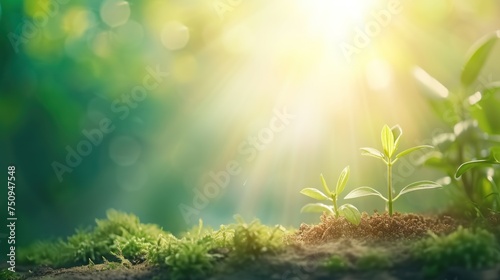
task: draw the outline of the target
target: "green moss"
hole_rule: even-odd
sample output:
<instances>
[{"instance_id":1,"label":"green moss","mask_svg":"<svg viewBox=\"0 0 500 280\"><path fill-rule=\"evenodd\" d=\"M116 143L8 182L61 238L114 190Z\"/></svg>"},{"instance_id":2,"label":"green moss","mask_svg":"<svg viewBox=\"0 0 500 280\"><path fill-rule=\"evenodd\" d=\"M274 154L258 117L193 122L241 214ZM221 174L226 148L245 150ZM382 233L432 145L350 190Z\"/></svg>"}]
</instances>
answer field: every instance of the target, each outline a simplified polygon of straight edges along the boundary
<instances>
[{"instance_id":1,"label":"green moss","mask_svg":"<svg viewBox=\"0 0 500 280\"><path fill-rule=\"evenodd\" d=\"M325 261L324 266L328 271L335 272L343 271L348 269L350 265L349 266L349 261L347 260L342 256L335 254L334 254Z\"/></svg>"},{"instance_id":2,"label":"green moss","mask_svg":"<svg viewBox=\"0 0 500 280\"><path fill-rule=\"evenodd\" d=\"M237 224L220 227L217 231L203 225L201 219L198 226L182 234L178 238L154 225L142 224L136 216L112 210L108 210L106 219L96 220L96 224L93 228L77 230L73 235L64 240L59 240L52 242L39 242L27 248L21 249L19 259L21 263L28 264L46 265L56 267L87 264L91 268L97 263L103 263L107 269L130 267L135 263L147 261L149 264L163 266L168 270L171 278L176 279L204 278L212 274L216 261L227 261L232 264L242 264L249 260L255 260L266 254L278 253L283 247L286 230L280 226L271 227L263 225L257 220L247 223L237 216Z\"/></svg>"},{"instance_id":3,"label":"green moss","mask_svg":"<svg viewBox=\"0 0 500 280\"><path fill-rule=\"evenodd\" d=\"M158 240L156 245L150 252L147 259L152 263L167 266L172 272L173 279L203 278L212 273L216 261L228 259L232 263L240 264L250 260L254 260L265 254L270 254L278 252L284 245L283 239L285 232L283 228L279 227L270 227L263 225L257 220L247 224L241 218L237 217L238 223L226 226L221 226L219 230L214 230L210 228L204 227L200 219L199 226L181 235L181 239L169 240L162 238Z\"/></svg>"},{"instance_id":4,"label":"green moss","mask_svg":"<svg viewBox=\"0 0 500 280\"><path fill-rule=\"evenodd\" d=\"M201 219L198 226L182 234L178 238L154 225L142 224L136 216L112 210L108 210L106 219L98 219L94 227L86 229L80 229L64 240L58 240L51 242L38 242L27 248L22 248L20 252L19 261L24 264L47 265L53 267L81 265L87 265L91 268L98 264L104 264L106 269L112 269L130 267L135 263L143 262L164 267L168 272L168 279L178 279L205 278L212 274L216 263L221 262L232 265L246 264L249 260L256 260L266 254L275 254L281 251L285 245L284 238L287 232L283 227L279 226L272 227L261 224L257 219L247 224L241 217L236 217L237 223L220 227L217 231L203 225Z\"/></svg>"},{"instance_id":5,"label":"green moss","mask_svg":"<svg viewBox=\"0 0 500 280\"><path fill-rule=\"evenodd\" d=\"M479 268L491 266L500 261L500 253L497 241L493 234L483 229L466 229L460 227L454 232L445 236L438 236L432 233L431 236L416 243L412 248L412 254L414 258L422 262L425 266L426 271L431 274L436 273L445 268L453 266L471 268Z\"/></svg>"},{"instance_id":6,"label":"green moss","mask_svg":"<svg viewBox=\"0 0 500 280\"><path fill-rule=\"evenodd\" d=\"M287 230L281 226L270 227L262 224L257 220L255 220L249 224L245 223L241 217L236 217L238 222L234 227L234 236L232 244L233 255L232 256L234 260L239 261L255 260L265 253L270 254L274 254L280 251L284 246L284 238Z\"/></svg>"},{"instance_id":7,"label":"green moss","mask_svg":"<svg viewBox=\"0 0 500 280\"><path fill-rule=\"evenodd\" d=\"M75 234L65 240L58 240L54 242L39 242L27 248L21 249L19 255L19 259L21 262L59 267L63 266L88 263L88 259L97 262L101 262L103 257L114 260L118 260L116 257L118 252L125 258L133 262L136 262L144 260L149 251L156 243L161 236L167 239L175 238L170 234L161 230L158 226L149 224L141 224L139 220L135 215L119 212L115 210L109 210L107 213L107 219L97 220L94 228L76 230Z\"/></svg>"},{"instance_id":8,"label":"green moss","mask_svg":"<svg viewBox=\"0 0 500 280\"><path fill-rule=\"evenodd\" d=\"M168 267L171 271L171 275L172 279L202 278L208 275L212 271L214 263L218 255L210 251L221 245L228 242L225 238L226 234L226 230L223 226L220 231L214 231L209 228L204 228L201 219L199 225L190 231L184 233L180 239L176 239L160 237L157 242L148 255L148 260L150 263Z\"/></svg>"},{"instance_id":9,"label":"green moss","mask_svg":"<svg viewBox=\"0 0 500 280\"><path fill-rule=\"evenodd\" d=\"M359 257L356 263L356 267L361 270L376 270L385 269L391 267L392 263L389 256L386 252L379 250L368 250Z\"/></svg>"},{"instance_id":10,"label":"green moss","mask_svg":"<svg viewBox=\"0 0 500 280\"><path fill-rule=\"evenodd\" d=\"M0 272L0 279L3 280L16 280L21 279L21 277L15 273L10 271L7 269L1 269Z\"/></svg>"}]
</instances>

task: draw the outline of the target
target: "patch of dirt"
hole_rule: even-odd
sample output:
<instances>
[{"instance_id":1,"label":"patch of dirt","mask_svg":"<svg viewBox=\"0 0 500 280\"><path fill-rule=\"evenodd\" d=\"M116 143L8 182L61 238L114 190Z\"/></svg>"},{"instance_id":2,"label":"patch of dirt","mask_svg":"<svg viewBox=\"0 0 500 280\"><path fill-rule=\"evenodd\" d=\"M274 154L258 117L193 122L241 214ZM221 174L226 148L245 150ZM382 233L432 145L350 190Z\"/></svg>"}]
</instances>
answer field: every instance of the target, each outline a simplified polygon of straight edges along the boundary
<instances>
[{"instance_id":1,"label":"patch of dirt","mask_svg":"<svg viewBox=\"0 0 500 280\"><path fill-rule=\"evenodd\" d=\"M22 275L22 279L31 280L103 280L111 279L134 280L148 280L153 279L154 276L161 275L162 273L161 269L143 264L135 265L129 268L122 266L114 268L110 268L109 265L103 264L97 264L93 267L85 266L58 269L54 269L47 267L38 267L30 272L29 270L19 273Z\"/></svg>"},{"instance_id":2,"label":"patch of dirt","mask_svg":"<svg viewBox=\"0 0 500 280\"><path fill-rule=\"evenodd\" d=\"M325 243L344 238L354 238L369 241L409 240L422 237L426 235L429 230L437 234L446 234L451 232L458 227L457 221L448 216L426 216L414 214L406 214L396 213L390 216L387 213L381 214L376 213L370 216L366 213L362 213L361 223L357 226L351 224L344 217L336 218L330 215L322 214L321 221L318 225L312 225L302 224L297 232L295 236L290 237L291 241L296 243L315 244Z\"/></svg>"}]
</instances>

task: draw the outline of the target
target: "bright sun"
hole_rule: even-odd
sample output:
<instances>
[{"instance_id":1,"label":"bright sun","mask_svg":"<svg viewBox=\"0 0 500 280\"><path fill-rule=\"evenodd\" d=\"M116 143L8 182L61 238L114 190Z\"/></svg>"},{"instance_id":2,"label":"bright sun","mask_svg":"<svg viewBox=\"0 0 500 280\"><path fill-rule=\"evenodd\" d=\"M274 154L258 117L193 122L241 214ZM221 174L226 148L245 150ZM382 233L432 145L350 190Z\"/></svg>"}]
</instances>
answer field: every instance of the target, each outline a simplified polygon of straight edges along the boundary
<instances>
[{"instance_id":1,"label":"bright sun","mask_svg":"<svg viewBox=\"0 0 500 280\"><path fill-rule=\"evenodd\" d=\"M309 19L311 29L315 32L322 34L329 41L337 41L345 40L355 25L361 23L365 17L367 12L371 6L373 1L369 0L298 0L298 4L307 18Z\"/></svg>"}]
</instances>

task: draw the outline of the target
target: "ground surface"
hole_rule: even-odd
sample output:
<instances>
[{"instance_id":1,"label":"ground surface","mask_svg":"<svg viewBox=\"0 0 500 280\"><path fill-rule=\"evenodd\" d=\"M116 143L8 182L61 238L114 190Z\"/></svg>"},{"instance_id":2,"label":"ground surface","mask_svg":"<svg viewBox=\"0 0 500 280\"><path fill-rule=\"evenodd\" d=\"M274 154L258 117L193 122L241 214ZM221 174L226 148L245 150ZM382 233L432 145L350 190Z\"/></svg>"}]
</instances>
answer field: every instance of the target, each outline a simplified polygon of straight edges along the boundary
<instances>
[{"instance_id":1,"label":"ground surface","mask_svg":"<svg viewBox=\"0 0 500 280\"><path fill-rule=\"evenodd\" d=\"M199 279L235 279L242 280L265 279L293 280L352 279L498 279L500 272L500 266L483 269L466 269L462 267L449 267L430 278L424 271L420 264L409 261L409 248L413 242L428 235L428 230L440 235L450 233L463 223L446 216L429 217L412 214L396 214L392 217L376 213L371 216L364 214L359 226L353 226L343 218L337 219L330 216L323 216L319 225L302 225L294 235L287 237L285 241L289 244L283 252L275 255L265 255L258 259L249 261L239 265L229 265L223 262L217 263L213 272ZM96 265L59 269L43 267L21 269L22 279L52 280L123 279L169 279L169 269L140 264L129 267L117 264L96 264ZM342 256L343 262L340 266L337 262L333 270L324 261L333 255Z\"/></svg>"}]
</instances>

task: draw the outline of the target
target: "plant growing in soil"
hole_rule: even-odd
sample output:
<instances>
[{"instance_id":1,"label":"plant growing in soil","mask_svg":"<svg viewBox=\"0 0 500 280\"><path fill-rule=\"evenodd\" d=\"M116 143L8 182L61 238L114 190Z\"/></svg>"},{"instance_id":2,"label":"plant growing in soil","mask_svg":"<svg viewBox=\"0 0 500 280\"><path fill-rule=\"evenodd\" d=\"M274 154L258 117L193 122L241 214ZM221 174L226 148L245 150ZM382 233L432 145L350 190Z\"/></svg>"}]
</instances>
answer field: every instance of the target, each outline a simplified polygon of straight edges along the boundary
<instances>
[{"instance_id":1,"label":"plant growing in soil","mask_svg":"<svg viewBox=\"0 0 500 280\"><path fill-rule=\"evenodd\" d=\"M402 157L416 151L434 147L427 145L422 145L413 147L405 150L395 155L395 153L399 146L399 141L402 134L402 130L399 126L395 126L391 129L388 125L384 125L381 132L382 152L374 148L366 147L361 149L362 155L374 157L382 160L387 167L387 198L383 196L380 192L370 187L364 186L355 189L346 195L345 199L349 199L373 195L381 198L386 202L389 215L392 216L393 212L393 202L397 200L401 195L411 192L419 190L439 188L443 186L433 181L420 181L412 183L403 188L394 198L393 196L392 173L393 165Z\"/></svg>"},{"instance_id":2,"label":"plant growing in soil","mask_svg":"<svg viewBox=\"0 0 500 280\"><path fill-rule=\"evenodd\" d=\"M328 200L332 202L332 206L321 203L310 203L305 205L301 210L301 212L325 212L330 213L336 217L344 216L349 222L355 225L359 224L361 220L361 215L358 209L351 204L344 204L339 207L337 201L340 194L344 190L350 175L350 167L346 166L342 171L338 179L335 190L330 190L322 174L320 176L325 192L324 193L317 189L313 188L304 188L299 192L317 200Z\"/></svg>"}]
</instances>

